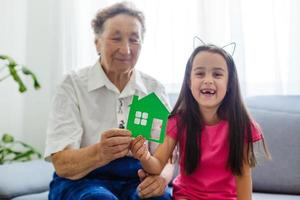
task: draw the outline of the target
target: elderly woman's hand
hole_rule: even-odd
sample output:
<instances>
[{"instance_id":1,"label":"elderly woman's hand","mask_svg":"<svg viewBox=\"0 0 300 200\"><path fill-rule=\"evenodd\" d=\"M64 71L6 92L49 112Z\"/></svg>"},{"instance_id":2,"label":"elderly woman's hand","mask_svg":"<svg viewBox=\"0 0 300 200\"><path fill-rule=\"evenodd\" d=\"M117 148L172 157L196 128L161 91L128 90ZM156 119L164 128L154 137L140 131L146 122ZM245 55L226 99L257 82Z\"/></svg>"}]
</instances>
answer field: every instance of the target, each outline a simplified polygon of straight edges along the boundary
<instances>
[{"instance_id":1,"label":"elderly woman's hand","mask_svg":"<svg viewBox=\"0 0 300 200\"><path fill-rule=\"evenodd\" d=\"M163 195L165 191L167 185L167 181L162 176L158 175L153 175L147 174L144 170L140 169L138 172L139 177L141 181L141 182L138 186L138 196L142 199L153 197L155 197Z\"/></svg>"},{"instance_id":2,"label":"elderly woman's hand","mask_svg":"<svg viewBox=\"0 0 300 200\"><path fill-rule=\"evenodd\" d=\"M133 157L141 161L142 162L148 160L150 157L151 156L147 146L145 143L145 139L141 136L138 136L131 142L130 149L132 153Z\"/></svg>"},{"instance_id":3,"label":"elderly woman's hand","mask_svg":"<svg viewBox=\"0 0 300 200\"><path fill-rule=\"evenodd\" d=\"M127 155L129 151L129 146L132 140L130 131L123 129L111 129L109 130L104 132L101 136L101 140L99 144L98 153L101 160L105 163L109 163L109 162Z\"/></svg>"}]
</instances>

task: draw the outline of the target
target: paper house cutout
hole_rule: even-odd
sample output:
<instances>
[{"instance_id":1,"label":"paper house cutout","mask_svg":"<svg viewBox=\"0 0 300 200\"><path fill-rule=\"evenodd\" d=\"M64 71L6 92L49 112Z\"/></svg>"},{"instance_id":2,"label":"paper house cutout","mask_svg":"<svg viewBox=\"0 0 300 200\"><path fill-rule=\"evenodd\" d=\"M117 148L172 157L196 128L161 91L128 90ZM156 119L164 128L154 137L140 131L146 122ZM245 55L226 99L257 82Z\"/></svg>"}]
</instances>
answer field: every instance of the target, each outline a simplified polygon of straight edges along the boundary
<instances>
[{"instance_id":1,"label":"paper house cutout","mask_svg":"<svg viewBox=\"0 0 300 200\"><path fill-rule=\"evenodd\" d=\"M135 95L133 97L132 103L129 105L130 109L127 124L127 129L130 130L133 136L136 137L141 134L146 140L163 143L165 137L167 120L168 120L169 112L168 110L155 93L151 93L144 97L139 100L139 97Z\"/></svg>"}]
</instances>

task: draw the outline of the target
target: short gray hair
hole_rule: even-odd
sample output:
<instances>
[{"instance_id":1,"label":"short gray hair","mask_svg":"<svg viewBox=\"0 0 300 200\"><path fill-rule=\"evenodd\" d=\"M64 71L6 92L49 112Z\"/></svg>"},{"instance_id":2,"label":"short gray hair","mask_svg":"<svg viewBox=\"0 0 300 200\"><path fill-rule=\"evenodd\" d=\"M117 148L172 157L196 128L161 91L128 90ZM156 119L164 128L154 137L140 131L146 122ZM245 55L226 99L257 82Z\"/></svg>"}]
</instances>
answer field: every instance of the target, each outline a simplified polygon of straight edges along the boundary
<instances>
[{"instance_id":1,"label":"short gray hair","mask_svg":"<svg viewBox=\"0 0 300 200\"><path fill-rule=\"evenodd\" d=\"M125 14L137 18L141 24L142 28L141 33L142 31L142 38L144 38L145 28L145 19L144 15L141 11L137 10L133 4L128 2L120 2L122 3L117 3L103 9L100 9L97 13L95 17L92 21L92 27L94 31L95 35L97 35L101 34L104 30L104 25L105 21L119 14Z\"/></svg>"}]
</instances>

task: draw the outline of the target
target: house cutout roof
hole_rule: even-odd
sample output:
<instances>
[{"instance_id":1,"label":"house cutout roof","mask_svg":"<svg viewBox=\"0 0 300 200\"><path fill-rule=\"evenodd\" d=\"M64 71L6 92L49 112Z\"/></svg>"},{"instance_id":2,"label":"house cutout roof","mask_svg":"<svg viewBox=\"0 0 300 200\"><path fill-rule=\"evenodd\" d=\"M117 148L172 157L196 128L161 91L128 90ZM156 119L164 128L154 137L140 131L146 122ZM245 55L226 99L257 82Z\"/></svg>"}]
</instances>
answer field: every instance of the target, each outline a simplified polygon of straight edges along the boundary
<instances>
[{"instance_id":1,"label":"house cutout roof","mask_svg":"<svg viewBox=\"0 0 300 200\"><path fill-rule=\"evenodd\" d=\"M127 122L127 129L130 130L133 136L136 137L141 134L146 140L162 143L164 141L167 121L168 120L169 112L166 107L155 93L150 93L150 94L140 99L134 94L132 102L129 106L130 110Z\"/></svg>"}]
</instances>

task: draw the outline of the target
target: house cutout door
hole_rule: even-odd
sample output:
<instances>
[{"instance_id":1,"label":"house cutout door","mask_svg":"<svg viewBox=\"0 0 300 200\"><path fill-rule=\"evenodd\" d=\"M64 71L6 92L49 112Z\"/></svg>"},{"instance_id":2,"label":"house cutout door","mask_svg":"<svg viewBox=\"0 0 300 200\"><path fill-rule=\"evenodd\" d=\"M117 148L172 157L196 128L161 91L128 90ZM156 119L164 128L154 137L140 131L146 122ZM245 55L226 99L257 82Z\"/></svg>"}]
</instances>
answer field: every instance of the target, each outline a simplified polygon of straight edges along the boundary
<instances>
[{"instance_id":1,"label":"house cutout door","mask_svg":"<svg viewBox=\"0 0 300 200\"><path fill-rule=\"evenodd\" d=\"M163 120L155 118L153 118L151 130L151 138L158 141L160 140L161 132L161 131Z\"/></svg>"}]
</instances>

